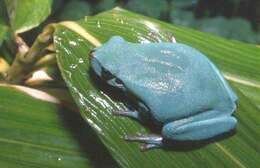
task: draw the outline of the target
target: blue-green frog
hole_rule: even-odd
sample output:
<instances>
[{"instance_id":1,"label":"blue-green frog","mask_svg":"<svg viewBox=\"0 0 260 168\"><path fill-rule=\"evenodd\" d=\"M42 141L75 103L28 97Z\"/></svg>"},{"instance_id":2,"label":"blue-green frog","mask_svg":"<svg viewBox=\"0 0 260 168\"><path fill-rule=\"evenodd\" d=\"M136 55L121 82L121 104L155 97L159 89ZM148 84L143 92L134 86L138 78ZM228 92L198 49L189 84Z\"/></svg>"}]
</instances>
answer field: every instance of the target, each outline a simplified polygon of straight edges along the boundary
<instances>
[{"instance_id":1,"label":"blue-green frog","mask_svg":"<svg viewBox=\"0 0 260 168\"><path fill-rule=\"evenodd\" d=\"M100 47L94 49L91 53L90 59L91 67L94 70L95 74L108 84L119 89L129 97L133 97L137 107L133 110L121 110L114 113L118 115L131 117L139 120L143 120L149 117L153 123L161 125L161 135L149 135L127 136L125 140L143 142L142 149L148 149L158 147L162 147L165 139L179 141L194 141L207 139L234 129L237 121L232 115L236 108L236 103L237 97L223 77L217 68L207 57L197 50L184 44L170 42L150 43L133 43L125 41L121 36L114 36Z\"/></svg>"}]
</instances>

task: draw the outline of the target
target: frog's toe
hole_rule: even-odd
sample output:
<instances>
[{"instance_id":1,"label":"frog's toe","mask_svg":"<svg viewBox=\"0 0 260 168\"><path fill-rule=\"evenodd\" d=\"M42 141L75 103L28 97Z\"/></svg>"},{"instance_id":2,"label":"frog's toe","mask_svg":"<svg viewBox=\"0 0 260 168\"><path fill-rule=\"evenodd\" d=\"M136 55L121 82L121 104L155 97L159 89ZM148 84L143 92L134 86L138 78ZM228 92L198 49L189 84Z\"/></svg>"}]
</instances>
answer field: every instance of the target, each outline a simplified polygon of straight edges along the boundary
<instances>
[{"instance_id":1,"label":"frog's toe","mask_svg":"<svg viewBox=\"0 0 260 168\"><path fill-rule=\"evenodd\" d=\"M140 146L140 150L143 152L151 149L160 148L162 147L162 145L154 144L143 144L141 145Z\"/></svg>"},{"instance_id":2,"label":"frog's toe","mask_svg":"<svg viewBox=\"0 0 260 168\"><path fill-rule=\"evenodd\" d=\"M175 38L171 32L166 32L166 37L169 42L176 43L176 39Z\"/></svg>"},{"instance_id":3,"label":"frog's toe","mask_svg":"<svg viewBox=\"0 0 260 168\"><path fill-rule=\"evenodd\" d=\"M159 143L157 144L161 143L163 138L161 137L163 136L155 135L145 135L129 136L128 135L123 138L128 141L133 141L147 143L156 143L154 144Z\"/></svg>"},{"instance_id":4,"label":"frog's toe","mask_svg":"<svg viewBox=\"0 0 260 168\"><path fill-rule=\"evenodd\" d=\"M131 141L144 143L140 146L141 151L144 151L155 148L159 148L162 147L163 143L162 142L163 139L162 136L156 135L142 135L138 136L126 136L123 138L127 141Z\"/></svg>"}]
</instances>

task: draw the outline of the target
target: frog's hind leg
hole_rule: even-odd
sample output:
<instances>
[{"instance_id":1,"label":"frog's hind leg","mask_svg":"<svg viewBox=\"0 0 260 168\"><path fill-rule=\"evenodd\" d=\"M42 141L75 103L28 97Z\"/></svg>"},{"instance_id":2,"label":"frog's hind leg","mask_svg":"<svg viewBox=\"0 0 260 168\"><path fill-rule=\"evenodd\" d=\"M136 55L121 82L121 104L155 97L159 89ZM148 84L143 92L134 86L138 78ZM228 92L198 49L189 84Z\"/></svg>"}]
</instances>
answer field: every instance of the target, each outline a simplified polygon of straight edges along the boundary
<instances>
[{"instance_id":1,"label":"frog's hind leg","mask_svg":"<svg viewBox=\"0 0 260 168\"><path fill-rule=\"evenodd\" d=\"M187 141L202 140L210 138L223 133L227 132L231 130L236 126L237 120L233 117L229 115L217 115L215 116L213 111L212 115L207 115L203 114L198 116L191 117L189 118L171 122L165 125L164 126L162 130L162 134L164 138L180 141ZM217 111L216 114L218 114Z\"/></svg>"},{"instance_id":2,"label":"frog's hind leg","mask_svg":"<svg viewBox=\"0 0 260 168\"><path fill-rule=\"evenodd\" d=\"M144 143L140 146L141 151L142 150L143 151L155 148L159 148L163 146L163 141L162 143L163 138L162 136L154 135L141 135L139 136L125 136L125 138L124 139L128 141L132 141Z\"/></svg>"},{"instance_id":3,"label":"frog's hind leg","mask_svg":"<svg viewBox=\"0 0 260 168\"><path fill-rule=\"evenodd\" d=\"M226 89L231 98L234 102L236 102L238 98L237 96L231 88L227 81L226 81L220 72L216 67L214 64L209 61L209 63L215 71L224 85L224 86Z\"/></svg>"}]
</instances>

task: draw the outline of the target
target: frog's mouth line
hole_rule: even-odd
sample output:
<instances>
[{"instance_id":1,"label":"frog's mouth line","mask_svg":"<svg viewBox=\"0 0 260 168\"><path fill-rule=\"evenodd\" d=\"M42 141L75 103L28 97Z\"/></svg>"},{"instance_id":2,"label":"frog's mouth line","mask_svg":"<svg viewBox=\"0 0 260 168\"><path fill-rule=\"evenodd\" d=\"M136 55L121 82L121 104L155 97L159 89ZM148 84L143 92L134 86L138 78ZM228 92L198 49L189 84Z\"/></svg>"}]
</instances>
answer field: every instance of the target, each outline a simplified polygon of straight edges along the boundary
<instances>
[{"instance_id":1,"label":"frog's mouth line","mask_svg":"<svg viewBox=\"0 0 260 168\"><path fill-rule=\"evenodd\" d=\"M90 51L89 54L89 58L88 58L91 65L90 69L91 67L93 70L102 80L107 81L112 79L116 77L115 76L101 65L101 64L94 56L95 49L94 49Z\"/></svg>"},{"instance_id":2,"label":"frog's mouth line","mask_svg":"<svg viewBox=\"0 0 260 168\"><path fill-rule=\"evenodd\" d=\"M108 81L116 77L110 72L103 67L101 67L101 78L106 81Z\"/></svg>"}]
</instances>

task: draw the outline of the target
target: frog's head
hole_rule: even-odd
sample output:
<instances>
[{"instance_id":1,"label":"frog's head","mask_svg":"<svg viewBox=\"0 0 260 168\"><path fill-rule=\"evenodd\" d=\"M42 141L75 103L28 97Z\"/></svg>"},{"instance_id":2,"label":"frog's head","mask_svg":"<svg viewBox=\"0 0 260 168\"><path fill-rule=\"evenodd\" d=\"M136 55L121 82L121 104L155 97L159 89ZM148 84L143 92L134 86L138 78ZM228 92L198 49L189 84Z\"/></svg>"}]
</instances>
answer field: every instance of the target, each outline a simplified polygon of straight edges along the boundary
<instances>
[{"instance_id":1,"label":"frog's head","mask_svg":"<svg viewBox=\"0 0 260 168\"><path fill-rule=\"evenodd\" d=\"M113 36L113 37L109 39L109 41L105 43L100 47L96 48L91 51L89 56L90 60L90 63L91 67L98 76L102 79L106 81L110 80L110 79L115 77L119 70L118 68L120 63L118 59L117 58L119 54L122 54L122 48L123 46L126 42L122 37L118 36Z\"/></svg>"}]
</instances>

